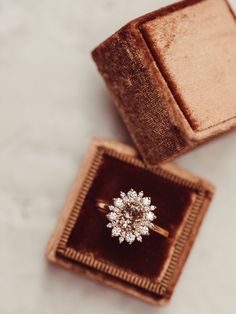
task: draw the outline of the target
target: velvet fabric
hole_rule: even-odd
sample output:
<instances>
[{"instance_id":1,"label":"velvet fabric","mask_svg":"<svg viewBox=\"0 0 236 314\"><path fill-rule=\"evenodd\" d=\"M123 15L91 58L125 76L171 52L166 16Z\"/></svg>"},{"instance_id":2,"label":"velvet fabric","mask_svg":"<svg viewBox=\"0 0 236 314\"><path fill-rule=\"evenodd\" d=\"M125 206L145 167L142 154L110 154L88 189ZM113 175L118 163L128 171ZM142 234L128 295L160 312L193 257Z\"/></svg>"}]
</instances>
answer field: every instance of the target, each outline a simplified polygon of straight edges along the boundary
<instances>
[{"instance_id":1,"label":"velvet fabric","mask_svg":"<svg viewBox=\"0 0 236 314\"><path fill-rule=\"evenodd\" d=\"M67 199L56 228L49 243L47 251L47 257L50 261L86 275L94 279L152 303L162 305L167 303L170 298L198 232L200 226L214 193L214 188L211 183L171 164L161 165L156 168L145 165L137 156L137 152L129 146L114 141L94 140L72 187ZM130 188L139 191L143 190L146 196L150 196L153 204L157 206L155 213L157 217L155 223L169 231L169 237L165 238L151 230L149 236L143 236L143 243L135 242L131 246L125 242L119 244L118 238L111 238L111 230L106 227L108 220L103 212L96 208L97 199L110 203L114 197L118 197L121 190L127 193Z\"/></svg>"},{"instance_id":2,"label":"velvet fabric","mask_svg":"<svg viewBox=\"0 0 236 314\"><path fill-rule=\"evenodd\" d=\"M192 196L197 192L182 185L166 179L161 176L135 166L110 156L104 155L103 161L88 193L81 210L80 214L69 238L67 246L81 252L90 252L98 259L107 261L114 265L124 269L150 278L157 278L169 254L175 235L182 223L192 201ZM137 191L143 190L146 195L152 197L152 203L158 207L156 211L157 217L155 223L168 230L171 233L167 239L158 234L151 231L150 236L143 236L143 243L136 242L131 245L125 243L119 244L118 238L111 238L111 230L106 227L108 220L105 215L96 208L96 200L101 199L105 200L109 203L114 197L118 197L120 191L128 192L131 187Z\"/></svg>"},{"instance_id":3,"label":"velvet fabric","mask_svg":"<svg viewBox=\"0 0 236 314\"><path fill-rule=\"evenodd\" d=\"M133 20L98 46L92 53L94 59L100 72L129 131L144 161L148 164L157 166L161 161L169 161L218 135L230 130L236 127L236 37L236 22L235 15L226 0L185 0Z\"/></svg>"},{"instance_id":4,"label":"velvet fabric","mask_svg":"<svg viewBox=\"0 0 236 314\"><path fill-rule=\"evenodd\" d=\"M236 117L236 108L235 104L236 96L235 82L236 70L236 44L236 25L235 17L228 5L224 0L208 0L203 2L193 1L192 8L188 0L188 5L171 12L162 15L143 24L141 28L143 35L159 66L177 102L194 131L202 131ZM226 58L221 57L227 54Z\"/></svg>"}]
</instances>

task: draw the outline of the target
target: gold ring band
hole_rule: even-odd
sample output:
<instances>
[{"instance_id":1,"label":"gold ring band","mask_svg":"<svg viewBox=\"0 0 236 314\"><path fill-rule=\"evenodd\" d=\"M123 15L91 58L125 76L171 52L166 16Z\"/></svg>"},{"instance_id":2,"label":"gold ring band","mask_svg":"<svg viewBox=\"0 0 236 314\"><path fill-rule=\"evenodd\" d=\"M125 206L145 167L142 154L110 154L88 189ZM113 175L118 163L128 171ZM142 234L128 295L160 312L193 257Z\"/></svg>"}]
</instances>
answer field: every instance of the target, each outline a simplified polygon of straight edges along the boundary
<instances>
[{"instance_id":1,"label":"gold ring band","mask_svg":"<svg viewBox=\"0 0 236 314\"><path fill-rule=\"evenodd\" d=\"M98 210L103 213L106 214L109 212L109 204L102 200L97 200L97 204L96 202L97 208ZM157 225L153 224L152 224L150 228L153 231L167 238L169 236L169 232L165 229Z\"/></svg>"},{"instance_id":2,"label":"gold ring band","mask_svg":"<svg viewBox=\"0 0 236 314\"><path fill-rule=\"evenodd\" d=\"M151 205L151 199L148 197L143 197L143 192L136 193L132 188L128 193L121 192L121 198L113 199L113 206L106 201L99 198L96 202L96 207L101 213L106 214L106 216L110 221L107 225L108 228L112 228L112 236L120 237L119 238L120 243L126 240L130 245L135 239L142 242L142 235L149 235L149 230L151 230L156 233L157 233L166 238L169 236L169 232L165 229L157 225L152 222L156 217L153 212L156 208L156 206ZM127 231L128 225L133 227L138 221L139 229L134 231Z\"/></svg>"}]
</instances>

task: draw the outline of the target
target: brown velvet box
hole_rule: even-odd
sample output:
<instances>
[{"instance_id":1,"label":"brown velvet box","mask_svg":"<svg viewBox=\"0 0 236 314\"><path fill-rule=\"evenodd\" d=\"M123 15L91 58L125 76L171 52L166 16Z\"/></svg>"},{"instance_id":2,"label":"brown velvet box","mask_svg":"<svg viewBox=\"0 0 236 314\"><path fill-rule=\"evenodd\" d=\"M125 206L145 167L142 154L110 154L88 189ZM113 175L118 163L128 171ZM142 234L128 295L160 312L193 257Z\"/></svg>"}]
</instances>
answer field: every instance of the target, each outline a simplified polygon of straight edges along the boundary
<instances>
[{"instance_id":1,"label":"brown velvet box","mask_svg":"<svg viewBox=\"0 0 236 314\"><path fill-rule=\"evenodd\" d=\"M204 142L231 129L236 126L236 21L235 16L227 1L223 0L187 0L148 14L129 23L95 49L92 54L98 68L106 83L140 153L145 162L152 165L156 165L160 162L170 160Z\"/></svg>"},{"instance_id":2,"label":"brown velvet box","mask_svg":"<svg viewBox=\"0 0 236 314\"><path fill-rule=\"evenodd\" d=\"M161 305L166 304L172 294L177 281L196 236L200 225L214 193L214 188L210 183L185 171L179 167L169 164L154 168L146 165L137 157L137 153L133 148L117 142L102 140L94 140L78 174L47 249L47 259L52 262L85 274L93 278L150 302ZM131 245L125 243L119 244L118 238L111 238L111 230L106 227L108 221L105 215L96 208L96 199L103 199L109 202L122 191L127 192L131 187L138 191L143 190L147 196L152 197L152 203L157 205L157 219L156 223L169 231L169 237L165 238L153 232L148 236L143 238L143 243L136 242Z\"/></svg>"}]
</instances>

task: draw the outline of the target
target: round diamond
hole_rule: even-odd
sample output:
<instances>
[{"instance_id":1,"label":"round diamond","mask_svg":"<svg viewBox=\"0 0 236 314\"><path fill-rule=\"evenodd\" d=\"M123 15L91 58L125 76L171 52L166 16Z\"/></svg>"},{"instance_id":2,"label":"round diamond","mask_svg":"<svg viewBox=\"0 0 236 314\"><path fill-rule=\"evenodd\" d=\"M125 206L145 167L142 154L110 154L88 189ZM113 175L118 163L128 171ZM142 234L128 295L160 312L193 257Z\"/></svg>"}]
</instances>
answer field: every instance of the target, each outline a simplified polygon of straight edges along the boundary
<instances>
[{"instance_id":1,"label":"round diamond","mask_svg":"<svg viewBox=\"0 0 236 314\"><path fill-rule=\"evenodd\" d=\"M123 200L120 198L118 198L114 200L114 205L119 208L122 207L123 203Z\"/></svg>"},{"instance_id":2,"label":"round diamond","mask_svg":"<svg viewBox=\"0 0 236 314\"><path fill-rule=\"evenodd\" d=\"M149 221L153 221L155 217L154 213L150 211L151 212L147 212L146 217Z\"/></svg>"},{"instance_id":3,"label":"round diamond","mask_svg":"<svg viewBox=\"0 0 236 314\"><path fill-rule=\"evenodd\" d=\"M116 237L120 235L121 231L121 228L117 227L113 227L112 232L112 236L116 236Z\"/></svg>"},{"instance_id":4,"label":"round diamond","mask_svg":"<svg viewBox=\"0 0 236 314\"><path fill-rule=\"evenodd\" d=\"M149 228L146 226L142 226L142 228L141 226L139 230L140 234L144 235L148 235L149 233Z\"/></svg>"},{"instance_id":5,"label":"round diamond","mask_svg":"<svg viewBox=\"0 0 236 314\"><path fill-rule=\"evenodd\" d=\"M151 199L148 197L144 197L142 200L143 205L148 206L151 204Z\"/></svg>"},{"instance_id":6,"label":"round diamond","mask_svg":"<svg viewBox=\"0 0 236 314\"><path fill-rule=\"evenodd\" d=\"M117 214L114 212L109 212L111 213L107 214L107 218L111 221L118 219L117 218Z\"/></svg>"},{"instance_id":7,"label":"round diamond","mask_svg":"<svg viewBox=\"0 0 236 314\"><path fill-rule=\"evenodd\" d=\"M127 194L130 199L133 199L137 197L137 192L132 189L127 193Z\"/></svg>"},{"instance_id":8,"label":"round diamond","mask_svg":"<svg viewBox=\"0 0 236 314\"><path fill-rule=\"evenodd\" d=\"M128 243L131 244L133 243L135 239L135 235L131 233L127 233L125 238Z\"/></svg>"}]
</instances>

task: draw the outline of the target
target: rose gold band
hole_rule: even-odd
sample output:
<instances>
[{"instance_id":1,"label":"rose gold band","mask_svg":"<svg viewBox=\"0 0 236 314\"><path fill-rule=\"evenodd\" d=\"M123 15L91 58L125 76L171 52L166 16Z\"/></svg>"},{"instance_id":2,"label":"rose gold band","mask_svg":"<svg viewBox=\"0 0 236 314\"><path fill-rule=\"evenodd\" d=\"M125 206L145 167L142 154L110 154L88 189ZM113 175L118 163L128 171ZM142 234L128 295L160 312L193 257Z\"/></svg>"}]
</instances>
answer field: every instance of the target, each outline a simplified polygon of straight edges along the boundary
<instances>
[{"instance_id":1,"label":"rose gold band","mask_svg":"<svg viewBox=\"0 0 236 314\"><path fill-rule=\"evenodd\" d=\"M150 229L155 232L167 238L169 236L169 232L165 229L159 226L152 223ZM103 214L110 212L108 211L108 207L109 205L103 200L98 199L96 203L97 208L100 212L105 213Z\"/></svg>"},{"instance_id":2,"label":"rose gold band","mask_svg":"<svg viewBox=\"0 0 236 314\"><path fill-rule=\"evenodd\" d=\"M153 224L152 225L151 227L150 227L152 231L153 231L167 238L169 236L169 232L165 229L157 225Z\"/></svg>"}]
</instances>

